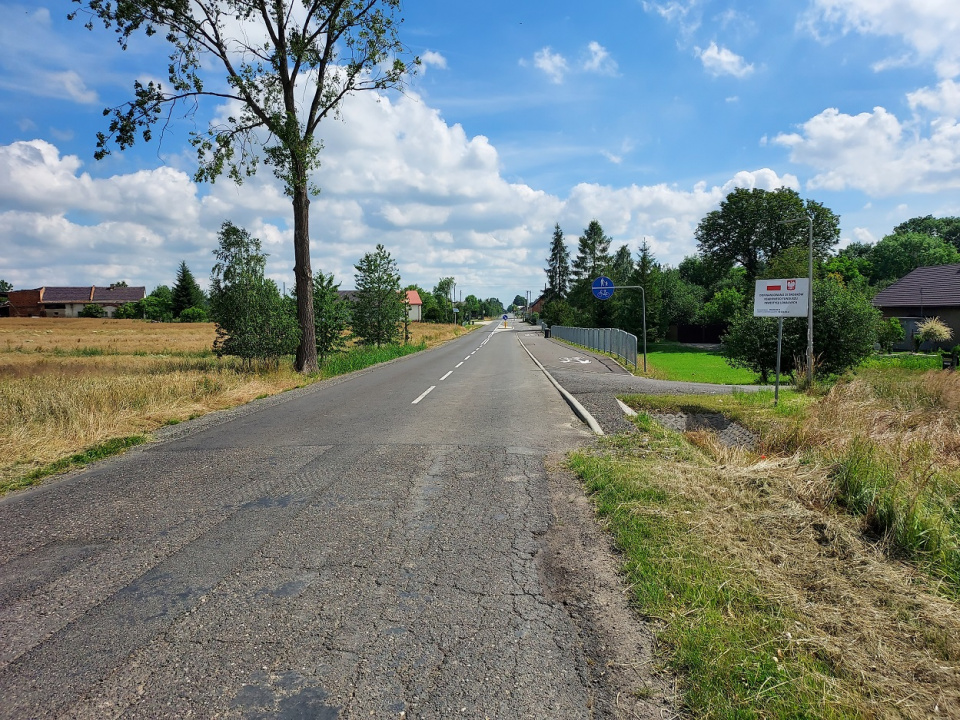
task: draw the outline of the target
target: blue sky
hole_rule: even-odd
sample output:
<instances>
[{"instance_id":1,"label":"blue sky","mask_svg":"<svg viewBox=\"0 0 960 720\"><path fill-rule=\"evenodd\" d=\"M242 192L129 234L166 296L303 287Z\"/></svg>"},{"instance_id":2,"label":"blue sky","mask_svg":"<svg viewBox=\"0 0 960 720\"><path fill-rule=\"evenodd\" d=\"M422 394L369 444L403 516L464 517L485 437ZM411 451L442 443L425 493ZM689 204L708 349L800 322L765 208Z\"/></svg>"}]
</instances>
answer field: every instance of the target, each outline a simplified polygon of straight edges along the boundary
<instances>
[{"instance_id":1,"label":"blue sky","mask_svg":"<svg viewBox=\"0 0 960 720\"><path fill-rule=\"evenodd\" d=\"M464 3L406 0L402 40L425 61L402 95L359 95L346 102L342 121L328 121L321 131L325 147L315 181L323 189L311 208L312 262L350 288L358 258L382 242L398 261L404 282L431 288L441 276L455 276L459 291L504 300L544 287L543 269L554 224L559 222L571 249L591 219L598 219L615 243L637 250L645 237L660 262L674 265L696 251L693 229L735 187L791 187L840 214L843 242L879 240L901 221L917 215L960 215L960 7L955 0L801 0L777 3L700 0L607 0L589 7L569 1ZM106 126L101 110L129 97L134 78L162 77L166 62L162 40L139 40L122 53L109 32L66 21L72 2L0 3L6 21L0 31L0 277L19 287L62 284L170 284L182 258L205 285L220 224L229 218L263 240L271 277L292 284L292 225L289 203L268 171L238 187L224 178L212 185L195 185L187 132L223 109L205 103L195 119L173 122L161 139L99 162L93 159L95 133Z\"/></svg>"}]
</instances>

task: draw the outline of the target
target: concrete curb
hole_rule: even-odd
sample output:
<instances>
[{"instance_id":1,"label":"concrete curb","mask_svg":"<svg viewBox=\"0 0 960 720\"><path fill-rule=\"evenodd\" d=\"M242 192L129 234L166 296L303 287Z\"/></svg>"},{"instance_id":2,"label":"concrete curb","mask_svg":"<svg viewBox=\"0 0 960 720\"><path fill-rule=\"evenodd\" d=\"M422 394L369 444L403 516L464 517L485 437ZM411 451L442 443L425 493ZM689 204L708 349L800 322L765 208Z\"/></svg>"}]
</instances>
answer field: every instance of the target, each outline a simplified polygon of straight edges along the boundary
<instances>
[{"instance_id":1,"label":"concrete curb","mask_svg":"<svg viewBox=\"0 0 960 720\"><path fill-rule=\"evenodd\" d=\"M567 402L582 421L586 423L595 434L600 435L605 435L604 431L596 420L576 398L560 385L525 345L518 335L517 338L523 348L551 383L560 393Z\"/></svg>"}]
</instances>

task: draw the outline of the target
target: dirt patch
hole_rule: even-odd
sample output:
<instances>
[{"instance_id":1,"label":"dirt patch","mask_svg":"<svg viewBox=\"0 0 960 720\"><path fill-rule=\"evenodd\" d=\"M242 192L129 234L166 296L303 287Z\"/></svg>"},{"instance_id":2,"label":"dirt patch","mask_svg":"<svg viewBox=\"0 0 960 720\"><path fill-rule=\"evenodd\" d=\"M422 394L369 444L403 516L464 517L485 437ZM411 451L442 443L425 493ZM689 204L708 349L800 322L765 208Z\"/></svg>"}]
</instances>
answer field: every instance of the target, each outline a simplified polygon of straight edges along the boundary
<instances>
[{"instance_id":1,"label":"dirt patch","mask_svg":"<svg viewBox=\"0 0 960 720\"><path fill-rule=\"evenodd\" d=\"M662 720L680 716L678 695L674 679L660 667L656 655L655 623L643 620L629 603L629 591L618 572L617 552L598 523L592 507L575 475L560 468L558 460L548 463L552 509L555 521L546 536L543 560L545 590L550 600L563 604L580 631L584 652L596 692L594 710L595 717L626 719Z\"/></svg>"}]
</instances>

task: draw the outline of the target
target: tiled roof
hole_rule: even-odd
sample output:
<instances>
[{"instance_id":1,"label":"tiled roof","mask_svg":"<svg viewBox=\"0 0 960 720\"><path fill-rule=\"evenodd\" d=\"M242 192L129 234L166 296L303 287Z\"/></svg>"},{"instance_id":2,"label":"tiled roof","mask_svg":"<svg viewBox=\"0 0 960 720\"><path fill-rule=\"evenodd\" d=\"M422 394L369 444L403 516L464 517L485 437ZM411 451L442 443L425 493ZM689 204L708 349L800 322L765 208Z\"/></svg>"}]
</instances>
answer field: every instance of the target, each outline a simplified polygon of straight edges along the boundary
<instances>
[{"instance_id":1,"label":"tiled roof","mask_svg":"<svg viewBox=\"0 0 960 720\"><path fill-rule=\"evenodd\" d=\"M421 305L423 304L418 292L415 290L406 290L406 296L407 302L411 305Z\"/></svg>"},{"instance_id":2,"label":"tiled roof","mask_svg":"<svg viewBox=\"0 0 960 720\"><path fill-rule=\"evenodd\" d=\"M877 294L873 300L873 305L877 307L950 307L960 306L960 264L950 264L917 268L894 284Z\"/></svg>"},{"instance_id":3,"label":"tiled roof","mask_svg":"<svg viewBox=\"0 0 960 720\"><path fill-rule=\"evenodd\" d=\"M42 292L41 301L45 303L69 303L90 302L93 289L90 285L85 287L46 287L42 288Z\"/></svg>"},{"instance_id":4,"label":"tiled roof","mask_svg":"<svg viewBox=\"0 0 960 720\"><path fill-rule=\"evenodd\" d=\"M99 302L137 302L145 297L145 287L94 287L93 300Z\"/></svg>"},{"instance_id":5,"label":"tiled roof","mask_svg":"<svg viewBox=\"0 0 960 720\"><path fill-rule=\"evenodd\" d=\"M88 303L93 302L110 303L114 302L121 303L139 301L145 297L145 287L118 287L114 288L90 286L80 286L76 287L43 287L42 303Z\"/></svg>"}]
</instances>

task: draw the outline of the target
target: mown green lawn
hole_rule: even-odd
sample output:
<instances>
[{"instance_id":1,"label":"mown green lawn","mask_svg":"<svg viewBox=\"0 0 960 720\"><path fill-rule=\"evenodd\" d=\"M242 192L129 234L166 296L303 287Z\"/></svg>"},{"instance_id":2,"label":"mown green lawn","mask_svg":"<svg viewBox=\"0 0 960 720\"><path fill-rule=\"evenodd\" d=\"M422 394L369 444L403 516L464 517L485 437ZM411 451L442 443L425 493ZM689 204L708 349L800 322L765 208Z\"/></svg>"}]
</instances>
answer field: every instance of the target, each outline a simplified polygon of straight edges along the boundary
<instances>
[{"instance_id":1,"label":"mown green lawn","mask_svg":"<svg viewBox=\"0 0 960 720\"><path fill-rule=\"evenodd\" d=\"M666 380L700 382L727 385L750 385L759 383L759 378L752 371L731 367L717 350L700 349L677 343L664 342L648 344L647 356L648 376ZM642 372L642 358L638 363ZM786 382L783 377L780 382Z\"/></svg>"}]
</instances>

